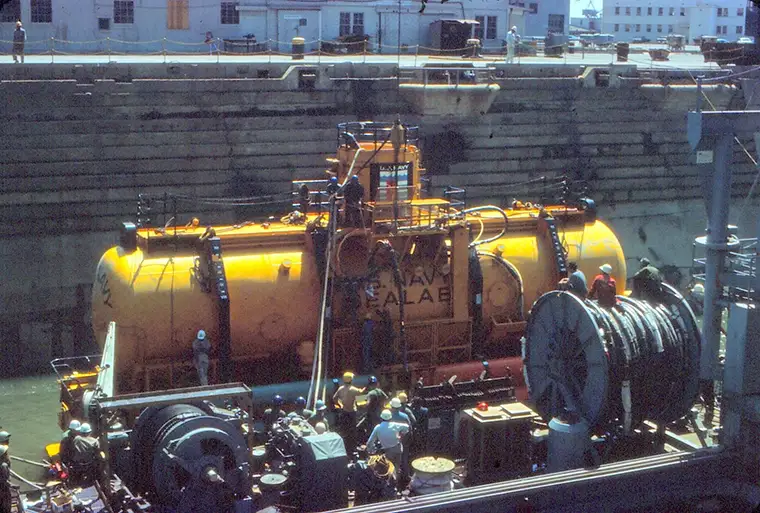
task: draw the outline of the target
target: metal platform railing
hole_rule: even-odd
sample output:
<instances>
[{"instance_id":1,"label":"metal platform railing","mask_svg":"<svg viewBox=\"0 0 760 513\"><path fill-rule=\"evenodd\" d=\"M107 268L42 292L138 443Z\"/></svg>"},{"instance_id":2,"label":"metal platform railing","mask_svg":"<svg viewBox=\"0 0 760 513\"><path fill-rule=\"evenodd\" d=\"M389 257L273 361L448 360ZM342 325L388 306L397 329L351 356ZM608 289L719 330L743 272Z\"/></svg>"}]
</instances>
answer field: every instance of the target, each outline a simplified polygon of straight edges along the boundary
<instances>
[{"instance_id":1,"label":"metal platform railing","mask_svg":"<svg viewBox=\"0 0 760 513\"><path fill-rule=\"evenodd\" d=\"M731 249L726 253L725 264L720 277L725 289L725 298L731 301L742 300L760 300L760 277L757 272L758 254L759 247L757 238L739 238L732 236L729 242ZM692 281L699 283L705 283L706 258L698 255L698 248L703 247L703 237L699 237L693 245L693 260L691 272Z\"/></svg>"}]
</instances>

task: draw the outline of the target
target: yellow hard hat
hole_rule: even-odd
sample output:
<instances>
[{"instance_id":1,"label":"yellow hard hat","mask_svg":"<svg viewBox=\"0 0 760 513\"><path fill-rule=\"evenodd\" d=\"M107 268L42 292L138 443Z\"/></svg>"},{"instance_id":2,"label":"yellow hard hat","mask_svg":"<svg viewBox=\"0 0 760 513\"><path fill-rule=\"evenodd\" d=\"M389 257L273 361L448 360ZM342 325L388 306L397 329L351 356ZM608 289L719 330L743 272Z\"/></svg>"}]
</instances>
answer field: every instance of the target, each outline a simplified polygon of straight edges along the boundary
<instances>
[{"instance_id":1,"label":"yellow hard hat","mask_svg":"<svg viewBox=\"0 0 760 513\"><path fill-rule=\"evenodd\" d=\"M400 400L402 404L404 404L408 402L408 395L404 392L400 392L398 395L398 399Z\"/></svg>"},{"instance_id":2,"label":"yellow hard hat","mask_svg":"<svg viewBox=\"0 0 760 513\"><path fill-rule=\"evenodd\" d=\"M354 375L352 372L348 371L343 374L343 381L347 383L349 383L353 380L354 376Z\"/></svg>"}]
</instances>

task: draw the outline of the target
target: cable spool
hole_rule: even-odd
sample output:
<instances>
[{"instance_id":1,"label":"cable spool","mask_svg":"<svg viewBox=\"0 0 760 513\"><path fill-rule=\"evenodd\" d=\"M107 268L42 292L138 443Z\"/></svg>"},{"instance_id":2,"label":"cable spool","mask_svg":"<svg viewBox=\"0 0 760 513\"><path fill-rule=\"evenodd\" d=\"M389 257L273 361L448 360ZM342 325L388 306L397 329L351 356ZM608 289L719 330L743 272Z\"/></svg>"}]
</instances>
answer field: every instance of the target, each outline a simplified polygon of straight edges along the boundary
<instances>
[{"instance_id":1,"label":"cable spool","mask_svg":"<svg viewBox=\"0 0 760 513\"><path fill-rule=\"evenodd\" d=\"M694 315L684 298L672 287L663 284L664 294L663 302L656 304L620 296L616 308L606 309L568 292L554 291L543 295L534 303L525 333L523 357L530 397L539 413L548 421L568 410L578 413L592 429L616 423L629 431L646 419L659 423L669 423L686 415L698 397L701 337Z\"/></svg>"}]
</instances>

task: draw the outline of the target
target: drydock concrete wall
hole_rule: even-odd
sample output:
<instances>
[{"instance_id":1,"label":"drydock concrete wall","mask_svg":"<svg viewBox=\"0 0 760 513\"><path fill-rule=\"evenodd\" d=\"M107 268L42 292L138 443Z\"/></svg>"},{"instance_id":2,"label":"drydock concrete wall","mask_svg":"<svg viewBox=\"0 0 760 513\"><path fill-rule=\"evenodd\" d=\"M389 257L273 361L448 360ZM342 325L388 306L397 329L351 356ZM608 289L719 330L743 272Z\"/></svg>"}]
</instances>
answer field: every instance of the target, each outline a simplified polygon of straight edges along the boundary
<instances>
[{"instance_id":1,"label":"drydock concrete wall","mask_svg":"<svg viewBox=\"0 0 760 513\"><path fill-rule=\"evenodd\" d=\"M289 180L321 176L325 157L335 151L337 122L360 119L390 120L396 113L421 127L425 160L436 188L448 185L465 186L469 202L503 202L537 192L517 185L539 177L565 174L587 183L589 193L598 202L601 216L613 226L631 260L647 255L658 265L690 266L692 238L705 228L705 219L697 168L686 141L686 112L696 103L693 85L663 85L661 77L635 75L614 87L581 79L579 69L534 70L526 77L495 78L502 89L488 110L464 116L426 116L399 96L396 80L377 66L340 65L303 68L268 66L265 70L187 66L91 68L71 67L13 68L1 83L3 144L0 148L0 254L3 276L0 292L0 346L4 362L0 373L29 372L44 367L51 358L90 350L89 301L96 262L104 250L115 243L117 223L135 218L138 194L181 193L189 196L248 195L289 191ZM221 210L181 203L176 206L183 222L195 214L205 223L238 221L250 213L243 210ZM737 146L734 190L740 207L756 171ZM722 86L707 91L716 108L744 108L742 89ZM752 201L743 215L755 214L757 203Z\"/></svg>"}]
</instances>

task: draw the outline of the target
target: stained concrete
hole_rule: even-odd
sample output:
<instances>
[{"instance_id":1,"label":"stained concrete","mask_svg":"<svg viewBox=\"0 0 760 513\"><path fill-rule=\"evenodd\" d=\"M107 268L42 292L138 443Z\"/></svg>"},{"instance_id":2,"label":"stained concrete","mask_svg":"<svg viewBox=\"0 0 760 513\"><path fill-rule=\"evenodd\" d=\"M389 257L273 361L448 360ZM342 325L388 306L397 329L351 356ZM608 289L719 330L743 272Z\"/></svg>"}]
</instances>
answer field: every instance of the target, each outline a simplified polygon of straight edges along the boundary
<instances>
[{"instance_id":1,"label":"stained concrete","mask_svg":"<svg viewBox=\"0 0 760 513\"><path fill-rule=\"evenodd\" d=\"M390 120L398 112L407 123L420 125L425 160L435 191L447 185L466 186L469 202L507 204L512 198L537 199L543 189L525 182L564 175L583 182L599 206L600 217L609 223L621 239L632 270L635 259L646 256L659 266L676 266L687 279L694 237L704 231L705 218L697 167L686 141L686 112L695 105L696 89L681 72L663 73L636 72L608 88L606 81L583 84L580 69L533 69L523 78L512 71L503 77L494 69L492 79L502 88L487 112L471 112L458 116L418 116L398 93L392 67L353 65L340 70L318 66L316 83L303 85L298 71L312 68L284 66L268 70L270 78L188 78L180 69L174 78L152 78L140 66L57 70L59 80L50 80L51 70L40 69L38 76L26 71L22 80L0 81L0 121L5 129L0 154L0 255L5 273L0 294L0 347L8 365L0 366L0 375L43 368L50 357L85 351L89 343L87 313L94 270L100 255L117 240L115 229L120 221L135 219L137 194L172 192L198 196L267 194L289 190L291 180L321 176L325 158L335 151L338 122L362 119ZM747 236L752 234L760 203L751 200L739 220L741 207L756 174L755 166L736 145L733 218ZM204 223L233 222L251 214L242 210L178 205L181 220L198 215ZM744 93L738 86L716 86L705 90L716 108L744 108ZM214 77L214 69L201 66L192 69L194 76ZM370 74L384 78L373 80L356 79ZM743 141L753 156L755 143ZM245 74L257 76L251 67Z\"/></svg>"}]
</instances>

